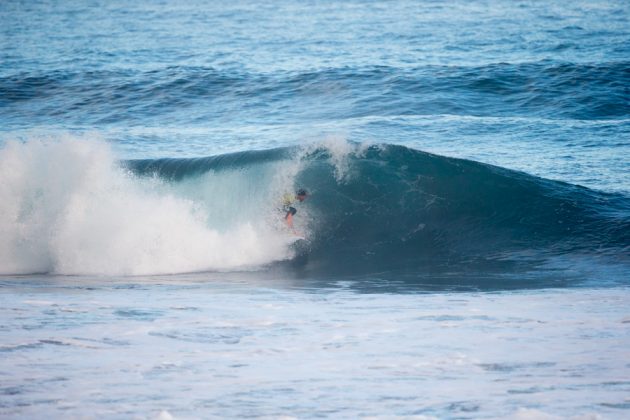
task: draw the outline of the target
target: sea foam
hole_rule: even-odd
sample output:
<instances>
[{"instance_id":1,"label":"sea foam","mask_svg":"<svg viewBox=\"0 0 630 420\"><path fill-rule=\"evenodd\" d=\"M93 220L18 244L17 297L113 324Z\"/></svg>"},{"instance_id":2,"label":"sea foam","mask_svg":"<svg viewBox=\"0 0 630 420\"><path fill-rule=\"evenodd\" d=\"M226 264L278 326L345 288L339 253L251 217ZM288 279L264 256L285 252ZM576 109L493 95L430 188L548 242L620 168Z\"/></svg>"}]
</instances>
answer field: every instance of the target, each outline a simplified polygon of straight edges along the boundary
<instances>
[{"instance_id":1,"label":"sea foam","mask_svg":"<svg viewBox=\"0 0 630 420\"><path fill-rule=\"evenodd\" d=\"M239 212L238 204L220 194L234 189L234 182L244 182L244 178L230 174L214 183L213 187L198 183L179 193L166 182L156 178L135 176L120 166L107 142L66 139L52 141L35 140L26 142L8 141L0 152L0 273L20 274L40 272L63 274L132 275L218 270L247 269L290 257L287 234L275 228L270 212L273 206L263 200L272 195L272 186L257 196L258 202L247 201L246 212ZM222 220L215 219L217 212L222 214ZM200 194L206 196L204 200L197 200Z\"/></svg>"}]
</instances>

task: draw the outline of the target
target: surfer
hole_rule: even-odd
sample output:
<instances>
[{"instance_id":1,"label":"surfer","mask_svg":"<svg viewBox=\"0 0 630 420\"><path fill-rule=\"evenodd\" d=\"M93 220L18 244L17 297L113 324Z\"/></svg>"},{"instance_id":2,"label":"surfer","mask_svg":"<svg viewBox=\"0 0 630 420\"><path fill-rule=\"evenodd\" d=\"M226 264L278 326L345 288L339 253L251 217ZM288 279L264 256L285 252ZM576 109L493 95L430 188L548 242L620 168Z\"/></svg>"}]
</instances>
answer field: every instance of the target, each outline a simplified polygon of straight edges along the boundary
<instances>
[{"instance_id":1,"label":"surfer","mask_svg":"<svg viewBox=\"0 0 630 420\"><path fill-rule=\"evenodd\" d=\"M298 235L294 228L293 223L293 217L297 211L294 205L297 202L295 201L302 202L307 198L308 194L305 189L300 189L294 194L288 193L283 196L282 205L283 203L282 209L285 213L285 220L290 230L296 235Z\"/></svg>"}]
</instances>

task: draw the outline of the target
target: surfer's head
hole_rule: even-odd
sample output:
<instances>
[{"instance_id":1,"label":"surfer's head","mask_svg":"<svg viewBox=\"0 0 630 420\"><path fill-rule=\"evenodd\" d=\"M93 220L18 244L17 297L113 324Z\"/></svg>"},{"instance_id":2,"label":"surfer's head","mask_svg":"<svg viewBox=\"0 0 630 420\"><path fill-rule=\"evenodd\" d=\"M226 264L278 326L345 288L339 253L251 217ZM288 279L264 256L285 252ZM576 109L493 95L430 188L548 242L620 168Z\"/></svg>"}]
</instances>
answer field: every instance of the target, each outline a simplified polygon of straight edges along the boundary
<instances>
[{"instance_id":1,"label":"surfer's head","mask_svg":"<svg viewBox=\"0 0 630 420\"><path fill-rule=\"evenodd\" d=\"M300 201L302 201L306 199L308 195L308 192L304 189L299 189L296 193L296 198Z\"/></svg>"}]
</instances>

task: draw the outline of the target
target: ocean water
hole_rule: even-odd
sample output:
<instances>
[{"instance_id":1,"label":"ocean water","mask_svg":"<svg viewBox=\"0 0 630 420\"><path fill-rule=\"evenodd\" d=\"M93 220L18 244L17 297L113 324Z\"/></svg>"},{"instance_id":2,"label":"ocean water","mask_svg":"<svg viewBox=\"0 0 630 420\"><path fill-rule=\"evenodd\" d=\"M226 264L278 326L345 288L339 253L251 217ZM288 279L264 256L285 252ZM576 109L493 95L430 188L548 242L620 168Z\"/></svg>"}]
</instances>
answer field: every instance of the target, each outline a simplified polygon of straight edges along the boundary
<instances>
[{"instance_id":1,"label":"ocean water","mask_svg":"<svg viewBox=\"0 0 630 420\"><path fill-rule=\"evenodd\" d=\"M4 1L0 7L0 418L362 418L617 419L630 417L630 37L629 2L381 1L174 2L172 1ZM296 242L282 221L282 195L306 187L310 198L297 205L296 228L306 239Z\"/></svg>"}]
</instances>

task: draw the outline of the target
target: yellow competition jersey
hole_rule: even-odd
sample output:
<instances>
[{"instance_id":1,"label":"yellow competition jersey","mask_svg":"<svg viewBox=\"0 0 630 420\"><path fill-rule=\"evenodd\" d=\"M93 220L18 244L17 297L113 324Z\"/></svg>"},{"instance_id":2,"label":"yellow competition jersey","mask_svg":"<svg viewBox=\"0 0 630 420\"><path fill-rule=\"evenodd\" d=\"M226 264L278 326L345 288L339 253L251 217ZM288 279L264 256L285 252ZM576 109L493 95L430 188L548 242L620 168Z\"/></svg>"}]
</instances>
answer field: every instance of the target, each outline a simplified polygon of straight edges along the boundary
<instances>
[{"instance_id":1,"label":"yellow competition jersey","mask_svg":"<svg viewBox=\"0 0 630 420\"><path fill-rule=\"evenodd\" d=\"M295 201L295 197L294 195L290 193L287 193L283 195L282 202L283 206L291 206Z\"/></svg>"}]
</instances>

